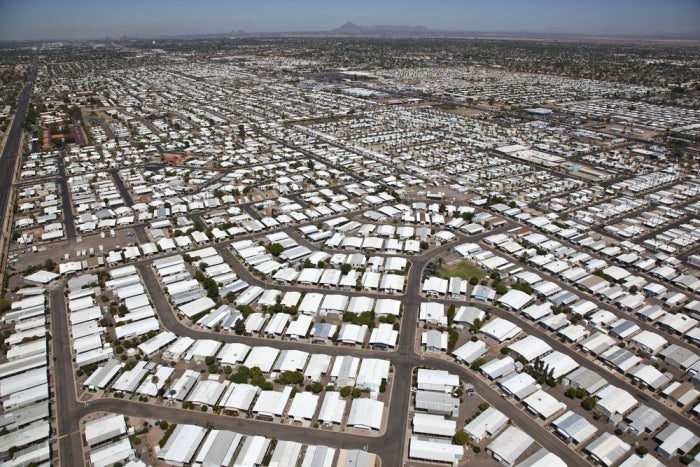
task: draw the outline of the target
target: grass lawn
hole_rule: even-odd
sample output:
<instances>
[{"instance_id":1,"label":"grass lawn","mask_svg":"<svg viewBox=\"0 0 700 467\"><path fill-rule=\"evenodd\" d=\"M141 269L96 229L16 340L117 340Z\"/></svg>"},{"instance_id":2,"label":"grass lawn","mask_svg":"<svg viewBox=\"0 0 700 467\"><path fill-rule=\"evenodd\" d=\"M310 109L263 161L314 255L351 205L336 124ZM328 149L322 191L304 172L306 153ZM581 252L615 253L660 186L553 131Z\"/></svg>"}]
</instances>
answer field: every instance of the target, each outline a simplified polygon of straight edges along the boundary
<instances>
[{"instance_id":1,"label":"grass lawn","mask_svg":"<svg viewBox=\"0 0 700 467\"><path fill-rule=\"evenodd\" d=\"M440 278L459 277L468 280L475 276L480 280L486 276L486 272L482 270L472 263L463 260L460 260L449 263L445 263L438 269L437 274Z\"/></svg>"}]
</instances>

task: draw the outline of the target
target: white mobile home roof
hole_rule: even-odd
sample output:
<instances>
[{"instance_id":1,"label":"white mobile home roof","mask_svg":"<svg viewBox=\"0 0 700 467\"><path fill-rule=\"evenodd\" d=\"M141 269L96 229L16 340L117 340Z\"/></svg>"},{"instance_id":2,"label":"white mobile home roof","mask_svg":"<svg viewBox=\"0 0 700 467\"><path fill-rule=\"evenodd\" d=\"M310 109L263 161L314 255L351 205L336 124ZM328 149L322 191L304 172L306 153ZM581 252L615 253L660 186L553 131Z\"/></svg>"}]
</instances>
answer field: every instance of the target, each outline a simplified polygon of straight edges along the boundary
<instances>
[{"instance_id":1,"label":"white mobile home roof","mask_svg":"<svg viewBox=\"0 0 700 467\"><path fill-rule=\"evenodd\" d=\"M609 385L598 391L595 395L598 400L596 408L608 416L614 414L624 414L628 412L638 404L638 403L635 397L627 391L612 385Z\"/></svg>"},{"instance_id":2,"label":"white mobile home roof","mask_svg":"<svg viewBox=\"0 0 700 467\"><path fill-rule=\"evenodd\" d=\"M486 448L493 456L497 460L508 466L514 465L517 460L530 446L535 440L518 427L510 426L499 436L492 441Z\"/></svg>"},{"instance_id":3,"label":"white mobile home roof","mask_svg":"<svg viewBox=\"0 0 700 467\"><path fill-rule=\"evenodd\" d=\"M191 278L189 279L175 282L167 284L167 290L170 295L176 295L182 293L191 291L199 288L199 282L195 279Z\"/></svg>"},{"instance_id":4,"label":"white mobile home roof","mask_svg":"<svg viewBox=\"0 0 700 467\"><path fill-rule=\"evenodd\" d=\"M374 310L377 315L388 315L390 314L398 316L400 313L401 303L399 300L391 299L376 299L375 306Z\"/></svg>"},{"instance_id":5,"label":"white mobile home roof","mask_svg":"<svg viewBox=\"0 0 700 467\"><path fill-rule=\"evenodd\" d=\"M4 411L12 410L34 404L34 403L48 399L49 395L49 388L48 384L43 384L13 393L4 399L2 406Z\"/></svg>"},{"instance_id":6,"label":"white mobile home roof","mask_svg":"<svg viewBox=\"0 0 700 467\"><path fill-rule=\"evenodd\" d=\"M146 369L147 362L143 361L138 361L134 367L130 370L123 372L114 384L113 390L131 393L135 391L143 378L148 372Z\"/></svg>"},{"instance_id":7,"label":"white mobile home roof","mask_svg":"<svg viewBox=\"0 0 700 467\"><path fill-rule=\"evenodd\" d=\"M553 396L542 390L539 390L523 399L523 404L532 412L544 419L547 419L558 413L566 408L566 404L562 403Z\"/></svg>"},{"instance_id":8,"label":"white mobile home roof","mask_svg":"<svg viewBox=\"0 0 700 467\"><path fill-rule=\"evenodd\" d=\"M86 352L100 348L102 348L102 340L100 334L91 334L91 335L80 337L74 338L73 343L73 348L76 354L80 354Z\"/></svg>"},{"instance_id":9,"label":"white mobile home roof","mask_svg":"<svg viewBox=\"0 0 700 467\"><path fill-rule=\"evenodd\" d=\"M144 355L150 355L158 351L177 339L177 337L174 332L168 331L163 331L158 334L145 342L141 343L138 347Z\"/></svg>"},{"instance_id":10,"label":"white mobile home roof","mask_svg":"<svg viewBox=\"0 0 700 467\"><path fill-rule=\"evenodd\" d=\"M335 449L326 446L308 445L301 467L332 467L336 451Z\"/></svg>"},{"instance_id":11,"label":"white mobile home roof","mask_svg":"<svg viewBox=\"0 0 700 467\"><path fill-rule=\"evenodd\" d=\"M22 310L32 308L39 306L44 306L45 302L45 295L38 295L36 296L31 296L27 298L17 301L13 301L11 305L11 310Z\"/></svg>"},{"instance_id":12,"label":"white mobile home roof","mask_svg":"<svg viewBox=\"0 0 700 467\"><path fill-rule=\"evenodd\" d=\"M412 423L413 433L419 434L440 436L447 437L452 437L456 431L456 420L448 420L444 417L440 415L429 414L417 412L414 415Z\"/></svg>"},{"instance_id":13,"label":"white mobile home roof","mask_svg":"<svg viewBox=\"0 0 700 467\"><path fill-rule=\"evenodd\" d=\"M251 286L238 296L235 301L235 305L249 305L259 297L264 291L263 287L257 286Z\"/></svg>"},{"instance_id":14,"label":"white mobile home roof","mask_svg":"<svg viewBox=\"0 0 700 467\"><path fill-rule=\"evenodd\" d=\"M169 366L158 365L155 371L154 378L148 378L144 379L137 389L137 393L154 397L158 395L158 391L165 385L165 383L171 376L174 373L175 369Z\"/></svg>"},{"instance_id":15,"label":"white mobile home roof","mask_svg":"<svg viewBox=\"0 0 700 467\"><path fill-rule=\"evenodd\" d=\"M518 467L567 467L567 464L558 456L548 451L544 448L542 448L518 464Z\"/></svg>"},{"instance_id":16,"label":"white mobile home roof","mask_svg":"<svg viewBox=\"0 0 700 467\"><path fill-rule=\"evenodd\" d=\"M369 341L370 345L383 347L386 348L395 348L398 338L398 331L393 329L392 325L388 323L381 323L372 330Z\"/></svg>"},{"instance_id":17,"label":"white mobile home roof","mask_svg":"<svg viewBox=\"0 0 700 467\"><path fill-rule=\"evenodd\" d=\"M230 465L231 461L243 438L240 434L231 431L219 430L213 430L209 432L201 447L194 461L205 465Z\"/></svg>"},{"instance_id":18,"label":"white mobile home roof","mask_svg":"<svg viewBox=\"0 0 700 467\"><path fill-rule=\"evenodd\" d=\"M556 379L571 372L579 367L579 364L568 355L558 351L554 351L540 359L543 361L544 366L547 370L552 372L552 376Z\"/></svg>"},{"instance_id":19,"label":"white mobile home roof","mask_svg":"<svg viewBox=\"0 0 700 467\"><path fill-rule=\"evenodd\" d=\"M518 373L506 377L498 382L503 390L519 399L523 399L537 390L535 378L526 373Z\"/></svg>"},{"instance_id":20,"label":"white mobile home roof","mask_svg":"<svg viewBox=\"0 0 700 467\"><path fill-rule=\"evenodd\" d=\"M127 285L128 286L117 288L117 299L122 300L138 295L142 295L144 292L143 286L140 282L135 284Z\"/></svg>"},{"instance_id":21,"label":"white mobile home roof","mask_svg":"<svg viewBox=\"0 0 700 467\"><path fill-rule=\"evenodd\" d=\"M419 390L415 394L415 404L417 409L425 410L429 413L431 413L456 417L459 411L459 399L450 394L431 391Z\"/></svg>"},{"instance_id":22,"label":"white mobile home roof","mask_svg":"<svg viewBox=\"0 0 700 467\"><path fill-rule=\"evenodd\" d=\"M144 335L151 331L158 331L160 328L158 320L154 317L149 318L126 324L122 326L116 326L114 329L118 339L122 339L128 337L132 337Z\"/></svg>"},{"instance_id":23,"label":"white mobile home roof","mask_svg":"<svg viewBox=\"0 0 700 467\"><path fill-rule=\"evenodd\" d=\"M567 440L570 439L579 444L584 442L596 433L597 429L594 425L587 421L585 417L570 410L560 416L552 422L552 426Z\"/></svg>"},{"instance_id":24,"label":"white mobile home roof","mask_svg":"<svg viewBox=\"0 0 700 467\"><path fill-rule=\"evenodd\" d=\"M266 453L270 444L270 440L261 436L249 436L246 439L234 463L234 467L254 467L262 465L262 460Z\"/></svg>"},{"instance_id":25,"label":"white mobile home roof","mask_svg":"<svg viewBox=\"0 0 700 467\"><path fill-rule=\"evenodd\" d=\"M222 398L221 405L223 407L243 411L247 411L251 408L253 401L260 391L259 387L246 384L232 384Z\"/></svg>"},{"instance_id":26,"label":"white mobile home roof","mask_svg":"<svg viewBox=\"0 0 700 467\"><path fill-rule=\"evenodd\" d=\"M597 438L592 442L586 446L585 451L587 452L595 459L605 466L609 466L614 464L621 459L623 455L631 449L630 445L624 442L616 436L607 432L603 432L600 437Z\"/></svg>"},{"instance_id":27,"label":"white mobile home roof","mask_svg":"<svg viewBox=\"0 0 700 467\"><path fill-rule=\"evenodd\" d=\"M90 464L96 467L106 467L111 466L121 461L134 457L134 451L128 438L125 438L118 441L99 448L95 449L90 452Z\"/></svg>"},{"instance_id":28,"label":"white mobile home roof","mask_svg":"<svg viewBox=\"0 0 700 467\"><path fill-rule=\"evenodd\" d=\"M148 298L144 293L139 295L131 296L125 299L124 304L129 311L132 311L136 309L148 306L149 302Z\"/></svg>"},{"instance_id":29,"label":"white mobile home roof","mask_svg":"<svg viewBox=\"0 0 700 467\"><path fill-rule=\"evenodd\" d=\"M508 422L509 418L501 412L492 407L489 407L464 427L464 431L469 435L471 439L478 443L486 436L494 436Z\"/></svg>"},{"instance_id":30,"label":"white mobile home roof","mask_svg":"<svg viewBox=\"0 0 700 467\"><path fill-rule=\"evenodd\" d=\"M453 351L452 355L457 359L466 364L470 364L487 352L486 345L483 341L478 340L476 341L469 341Z\"/></svg>"},{"instance_id":31,"label":"white mobile home roof","mask_svg":"<svg viewBox=\"0 0 700 467\"><path fill-rule=\"evenodd\" d=\"M293 399L287 414L289 418L291 418L297 421L306 420L311 420L315 413L319 398L319 396L310 392L299 392Z\"/></svg>"},{"instance_id":32,"label":"white mobile home roof","mask_svg":"<svg viewBox=\"0 0 700 467\"><path fill-rule=\"evenodd\" d=\"M573 371L564 378L563 383L567 385L572 385L576 388L584 388L590 395L601 389L608 384L607 380L595 371L584 367L579 367L578 369Z\"/></svg>"},{"instance_id":33,"label":"white mobile home roof","mask_svg":"<svg viewBox=\"0 0 700 467\"><path fill-rule=\"evenodd\" d=\"M362 362L356 378L355 386L361 389L372 391L378 391L381 384L382 379L388 379L389 375L390 364L388 360L377 359L373 358L363 358Z\"/></svg>"},{"instance_id":34,"label":"white mobile home roof","mask_svg":"<svg viewBox=\"0 0 700 467\"><path fill-rule=\"evenodd\" d=\"M84 426L85 438L89 446L93 446L104 441L108 440L126 433L126 422L123 414L110 414L87 422Z\"/></svg>"},{"instance_id":35,"label":"white mobile home roof","mask_svg":"<svg viewBox=\"0 0 700 467\"><path fill-rule=\"evenodd\" d=\"M484 334L500 342L511 339L518 335L522 330L519 326L509 321L499 317L497 317L482 327L480 331Z\"/></svg>"},{"instance_id":36,"label":"white mobile home roof","mask_svg":"<svg viewBox=\"0 0 700 467\"><path fill-rule=\"evenodd\" d=\"M267 334L281 336L290 319L289 315L285 313L278 313L274 314L267 324L264 331Z\"/></svg>"},{"instance_id":37,"label":"white mobile home roof","mask_svg":"<svg viewBox=\"0 0 700 467\"><path fill-rule=\"evenodd\" d=\"M335 381L335 385L342 387L348 385L354 385L355 378L359 367L360 361L359 357L345 356L336 356L331 372L331 381Z\"/></svg>"},{"instance_id":38,"label":"white mobile home roof","mask_svg":"<svg viewBox=\"0 0 700 467\"><path fill-rule=\"evenodd\" d=\"M163 352L163 358L167 360L179 360L192 345L196 341L189 337L185 336L181 336Z\"/></svg>"},{"instance_id":39,"label":"white mobile home roof","mask_svg":"<svg viewBox=\"0 0 700 467\"><path fill-rule=\"evenodd\" d=\"M353 399L353 401L347 421L347 425L357 428L371 430L380 430L381 424L383 414L384 406L383 402L365 398Z\"/></svg>"},{"instance_id":40,"label":"white mobile home roof","mask_svg":"<svg viewBox=\"0 0 700 467\"><path fill-rule=\"evenodd\" d=\"M346 400L340 396L340 393L335 391L328 391L324 393L324 399L319 413L318 420L323 423L332 424L340 424L342 421L346 406Z\"/></svg>"},{"instance_id":41,"label":"white mobile home roof","mask_svg":"<svg viewBox=\"0 0 700 467\"><path fill-rule=\"evenodd\" d=\"M299 305L298 311L302 313L313 315L317 314L320 308L321 302L323 301L324 295L319 293L312 292L306 294Z\"/></svg>"},{"instance_id":42,"label":"white mobile home roof","mask_svg":"<svg viewBox=\"0 0 700 467\"><path fill-rule=\"evenodd\" d=\"M168 396L169 398L181 401L185 399L187 395L199 379L200 373L189 369L184 372L182 376L176 379L171 386L168 392Z\"/></svg>"},{"instance_id":43,"label":"white mobile home roof","mask_svg":"<svg viewBox=\"0 0 700 467\"><path fill-rule=\"evenodd\" d=\"M326 374L331 361L331 356L324 354L312 354L308 361L306 368L304 371L304 377L309 380L314 382L320 380L321 376Z\"/></svg>"},{"instance_id":44,"label":"white mobile home roof","mask_svg":"<svg viewBox=\"0 0 700 467\"><path fill-rule=\"evenodd\" d=\"M651 455L646 455L642 457L635 453L633 453L623 461L618 467L663 467L666 465L661 462Z\"/></svg>"},{"instance_id":45,"label":"white mobile home roof","mask_svg":"<svg viewBox=\"0 0 700 467\"><path fill-rule=\"evenodd\" d=\"M137 274L137 271L134 265L127 265L127 266L116 268L109 271L110 277L113 279L117 279L123 277Z\"/></svg>"},{"instance_id":46,"label":"white mobile home roof","mask_svg":"<svg viewBox=\"0 0 700 467\"><path fill-rule=\"evenodd\" d=\"M122 367L122 362L112 359L110 359L102 366L93 372L85 381L83 385L87 387L94 387L99 389L103 389L109 385L109 384L119 372Z\"/></svg>"},{"instance_id":47,"label":"white mobile home roof","mask_svg":"<svg viewBox=\"0 0 700 467\"><path fill-rule=\"evenodd\" d=\"M198 361L203 361L208 356L215 356L223 344L219 341L212 339L197 339L188 351L186 358Z\"/></svg>"},{"instance_id":48,"label":"white mobile home roof","mask_svg":"<svg viewBox=\"0 0 700 467\"><path fill-rule=\"evenodd\" d=\"M509 308L517 311L520 310L529 304L534 298L530 295L524 292L514 289L510 289L505 295L498 299L498 302Z\"/></svg>"},{"instance_id":49,"label":"white mobile home roof","mask_svg":"<svg viewBox=\"0 0 700 467\"><path fill-rule=\"evenodd\" d=\"M24 426L30 423L42 420L48 420L50 413L49 401L48 400L40 402L12 411L6 412L0 415L0 429L6 429L11 432L15 431L20 427Z\"/></svg>"},{"instance_id":50,"label":"white mobile home roof","mask_svg":"<svg viewBox=\"0 0 700 467\"><path fill-rule=\"evenodd\" d=\"M6 356L9 361L19 360L28 357L36 355L45 355L47 352L47 343L46 339L37 339L39 340L28 342L29 343L15 345L6 352Z\"/></svg>"},{"instance_id":51,"label":"white mobile home roof","mask_svg":"<svg viewBox=\"0 0 700 467\"><path fill-rule=\"evenodd\" d=\"M242 362L245 358L250 350L250 346L240 343L225 343L217 355L217 359L219 359L222 365L234 366Z\"/></svg>"},{"instance_id":52,"label":"white mobile home roof","mask_svg":"<svg viewBox=\"0 0 700 467\"><path fill-rule=\"evenodd\" d=\"M281 416L284 412L285 408L290 397L292 388L290 386L286 386L280 391L264 391L260 392L258 399L253 407L252 411L257 414L270 417Z\"/></svg>"},{"instance_id":53,"label":"white mobile home roof","mask_svg":"<svg viewBox=\"0 0 700 467\"><path fill-rule=\"evenodd\" d=\"M178 425L175 429L163 448L158 454L158 458L170 463L178 465L182 465L190 462L206 433L206 429L195 425Z\"/></svg>"},{"instance_id":54,"label":"white mobile home roof","mask_svg":"<svg viewBox=\"0 0 700 467\"><path fill-rule=\"evenodd\" d=\"M94 299L91 295L86 297L83 297L68 301L68 308L71 313L83 310L93 306L95 304Z\"/></svg>"},{"instance_id":55,"label":"white mobile home roof","mask_svg":"<svg viewBox=\"0 0 700 467\"><path fill-rule=\"evenodd\" d=\"M0 378L4 378L33 369L34 368L46 366L47 362L47 357L43 354L21 358L20 359L0 364Z\"/></svg>"},{"instance_id":56,"label":"white mobile home roof","mask_svg":"<svg viewBox=\"0 0 700 467\"><path fill-rule=\"evenodd\" d=\"M529 362L535 360L535 359L552 351L552 347L542 339L532 335L528 335L520 340L509 345L508 347L513 351L517 353Z\"/></svg>"},{"instance_id":57,"label":"white mobile home roof","mask_svg":"<svg viewBox=\"0 0 700 467\"><path fill-rule=\"evenodd\" d=\"M678 454L689 452L700 440L692 431L685 427L680 426L673 422L655 437L661 442L656 451L664 458L669 459Z\"/></svg>"},{"instance_id":58,"label":"white mobile home roof","mask_svg":"<svg viewBox=\"0 0 700 467\"><path fill-rule=\"evenodd\" d=\"M46 368L37 368L21 374L11 376L0 380L0 397L5 397L11 394L34 387L39 385L48 383L48 374Z\"/></svg>"},{"instance_id":59,"label":"white mobile home roof","mask_svg":"<svg viewBox=\"0 0 700 467\"><path fill-rule=\"evenodd\" d=\"M161 258L157 259L153 261L153 267L160 272L164 269L170 267L184 263L184 258L180 255L174 255L169 257Z\"/></svg>"},{"instance_id":60,"label":"white mobile home roof","mask_svg":"<svg viewBox=\"0 0 700 467\"><path fill-rule=\"evenodd\" d=\"M217 256L218 254L216 250L212 247L207 247L202 249L191 251L189 254L189 256L195 259L198 258L204 260L210 257Z\"/></svg>"},{"instance_id":61,"label":"white mobile home roof","mask_svg":"<svg viewBox=\"0 0 700 467\"><path fill-rule=\"evenodd\" d=\"M481 366L480 371L490 379L499 378L508 374L515 370L515 360L510 356L506 356L503 358L495 358L486 363Z\"/></svg>"},{"instance_id":62,"label":"white mobile home roof","mask_svg":"<svg viewBox=\"0 0 700 467\"><path fill-rule=\"evenodd\" d=\"M303 445L300 443L289 441L278 441L269 463L269 467L296 467L300 458Z\"/></svg>"},{"instance_id":63,"label":"white mobile home roof","mask_svg":"<svg viewBox=\"0 0 700 467\"><path fill-rule=\"evenodd\" d=\"M301 314L294 320L290 322L284 335L294 338L302 337L302 338L306 336L313 322L311 315Z\"/></svg>"},{"instance_id":64,"label":"white mobile home roof","mask_svg":"<svg viewBox=\"0 0 700 467\"><path fill-rule=\"evenodd\" d=\"M245 361L245 366L249 368L256 367L260 368L262 372L269 373L280 352L278 349L265 346L260 346L258 347L253 347L249 353Z\"/></svg>"},{"instance_id":65,"label":"white mobile home roof","mask_svg":"<svg viewBox=\"0 0 700 467\"><path fill-rule=\"evenodd\" d=\"M185 304L179 306L179 311L187 317L190 318L195 315L211 309L215 307L216 303L212 299L208 297L201 297L201 298Z\"/></svg>"},{"instance_id":66,"label":"white mobile home roof","mask_svg":"<svg viewBox=\"0 0 700 467\"><path fill-rule=\"evenodd\" d=\"M105 287L108 289L113 290L131 285L140 283L140 278L138 274L134 273L134 274L113 279L105 282Z\"/></svg>"},{"instance_id":67,"label":"white mobile home roof","mask_svg":"<svg viewBox=\"0 0 700 467\"><path fill-rule=\"evenodd\" d=\"M216 405L219 399L227 387L225 384L215 380L206 379L198 381L194 388L188 396L187 401L197 404L204 404L212 406Z\"/></svg>"},{"instance_id":68,"label":"white mobile home roof","mask_svg":"<svg viewBox=\"0 0 700 467\"><path fill-rule=\"evenodd\" d=\"M273 366L273 371L279 372L290 371L302 371L306 365L309 356L308 352L292 349L280 351L278 358Z\"/></svg>"},{"instance_id":69,"label":"white mobile home roof","mask_svg":"<svg viewBox=\"0 0 700 467\"><path fill-rule=\"evenodd\" d=\"M0 438L0 452L8 453L11 447L35 443L39 441L44 440L50 435L50 425L48 420L41 420L32 423L15 431L9 433ZM21 458L23 450L16 453L13 461L6 461L5 465L25 465ZM27 459L27 463L33 460Z\"/></svg>"},{"instance_id":70,"label":"white mobile home roof","mask_svg":"<svg viewBox=\"0 0 700 467\"><path fill-rule=\"evenodd\" d=\"M424 460L432 462L443 462L453 464L462 459L464 452L464 447L452 444L450 441L411 436L409 447L409 458L419 460Z\"/></svg>"}]
</instances>

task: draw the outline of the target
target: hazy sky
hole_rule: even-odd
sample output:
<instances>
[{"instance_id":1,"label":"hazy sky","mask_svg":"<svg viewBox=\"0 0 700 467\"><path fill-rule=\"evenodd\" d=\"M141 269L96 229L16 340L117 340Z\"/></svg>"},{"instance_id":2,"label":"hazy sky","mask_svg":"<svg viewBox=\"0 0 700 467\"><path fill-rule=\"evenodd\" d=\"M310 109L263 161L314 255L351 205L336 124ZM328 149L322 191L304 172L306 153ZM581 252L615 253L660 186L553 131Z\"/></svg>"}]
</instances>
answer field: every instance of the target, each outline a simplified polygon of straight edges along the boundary
<instances>
[{"instance_id":1,"label":"hazy sky","mask_svg":"<svg viewBox=\"0 0 700 467\"><path fill-rule=\"evenodd\" d=\"M150 36L181 34L229 32L233 30L252 32L328 31L348 21L364 25L392 24L397 25L420 25L434 29L468 31L618 34L696 33L700 35L700 0L382 0L67 0L0 0L0 40L95 38L143 35Z\"/></svg>"}]
</instances>

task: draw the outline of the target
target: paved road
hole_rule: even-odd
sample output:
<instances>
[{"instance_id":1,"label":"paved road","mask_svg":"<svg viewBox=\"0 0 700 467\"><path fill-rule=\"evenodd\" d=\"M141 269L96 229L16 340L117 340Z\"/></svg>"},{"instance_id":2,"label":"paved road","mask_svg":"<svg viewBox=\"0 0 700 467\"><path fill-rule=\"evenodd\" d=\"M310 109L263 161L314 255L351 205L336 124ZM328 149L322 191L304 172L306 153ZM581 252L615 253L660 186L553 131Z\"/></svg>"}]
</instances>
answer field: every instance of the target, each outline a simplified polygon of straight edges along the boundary
<instances>
[{"instance_id":1,"label":"paved road","mask_svg":"<svg viewBox=\"0 0 700 467\"><path fill-rule=\"evenodd\" d=\"M50 291L51 327L52 338L54 379L57 383L54 388L56 400L57 422L57 434L60 466L74 466L83 465L82 445L79 422L82 415L80 411L82 404L77 403L72 358L72 348L70 344L68 328L68 316L62 284L60 284Z\"/></svg>"},{"instance_id":2,"label":"paved road","mask_svg":"<svg viewBox=\"0 0 700 467\"><path fill-rule=\"evenodd\" d=\"M272 340L229 334L216 334L216 339L225 342L239 342L251 345L268 345L281 349L295 349L332 355L346 355L390 359L394 368L391 399L388 404L390 422L382 436L366 437L303 429L296 426L263 422L206 414L195 414L176 407L169 407L164 412L160 406L149 406L133 401L99 399L84 405L75 401L74 385L59 387L59 434L77 432L79 417L97 410L113 410L136 414L154 413L152 417L194 423L210 423L217 427L293 440L323 443L338 447L369 446L370 450L380 455L385 465L401 465L405 458L406 446L406 423L411 396L410 389L413 368L418 365L427 365L459 374L462 379L474 385L479 395L492 405L510 416L516 424L529 433L543 446L559 456L570 465L580 465L583 459L545 429L541 421L535 419L510 400L505 400L485 381L462 365L447 359L416 355L413 347L416 335L419 304L427 299L420 295L422 272L425 265L468 238L460 235L460 241L432 249L421 255L412 257L405 294L393 298L400 298L404 306L399 346L394 352L380 352L364 349L331 345L326 346L278 339ZM190 328L179 321L173 312L151 266L152 259L136 263L163 326L179 335L198 339L211 337L213 333ZM70 349L67 330L59 333L60 319L65 323L65 306L60 288L51 293L53 313L57 313L53 333L57 349L56 356L62 364L57 364L56 373L58 381L73 381ZM553 338L544 330L515 314L486 305L492 315L518 321L525 332L547 340L553 348L572 356L581 365L602 371L591 359ZM646 394L615 373L603 372L608 381L629 391L666 416L671 421L685 426L689 423L688 419ZM237 261L232 261L227 242L213 245L241 277L251 284L265 285ZM76 435L61 439L61 449L73 452L60 455L68 465L79 456L80 442ZM513 226L509 225L467 239L473 242ZM288 290L300 288L274 284L274 288ZM367 292L343 291L348 295L367 295ZM319 437L310 437L318 433Z\"/></svg>"},{"instance_id":3,"label":"paved road","mask_svg":"<svg viewBox=\"0 0 700 467\"><path fill-rule=\"evenodd\" d=\"M131 196L120 175L118 169L112 169L108 172L110 172L117 188L121 195L124 201L126 206L130 207L134 205L134 202Z\"/></svg>"},{"instance_id":4,"label":"paved road","mask_svg":"<svg viewBox=\"0 0 700 467\"><path fill-rule=\"evenodd\" d=\"M56 380L71 382L57 388L59 401L58 410L61 465L73 465L82 455L80 439L78 435L80 418L91 412L103 410L154 418L162 418L177 423L210 424L216 428L229 429L245 434L255 434L309 443L318 443L347 448L361 448L366 445L369 450L380 455L384 466L402 465L406 450L406 426L411 394L412 372L415 366L428 364L458 374L466 381L472 383L486 401L510 415L518 425L530 433L544 446L572 465L580 464L581 458L556 439L534 419L506 400L465 367L449 360L429 357L423 358L415 353L414 344L416 336L419 304L426 299L420 295L423 268L427 263L455 246L449 243L412 259L407 282L407 293L400 297L404 307L399 345L394 352L382 352L331 345L326 346L282 340L268 340L230 334L217 334L216 338L224 342L239 342L251 345L269 345L281 349L295 349L332 355L352 355L360 357L388 358L393 366L391 399L388 403L389 422L383 435L371 437L312 429L184 410L179 407L155 405L107 398L97 399L86 404L75 401L75 390L63 291L60 286L51 292L54 341L56 345ZM193 329L182 324L173 312L150 264L145 261L136 265L157 310L163 327L183 336L195 338L212 338L212 332ZM243 276L252 283L261 283L244 268L236 267ZM220 244L215 247L226 255L226 244Z\"/></svg>"},{"instance_id":5,"label":"paved road","mask_svg":"<svg viewBox=\"0 0 700 467\"><path fill-rule=\"evenodd\" d=\"M62 205L62 210L66 235L70 243L76 239L75 219L72 208L72 203L70 197L67 177L65 173L64 154L61 154L58 158L58 176L57 181L60 185Z\"/></svg>"},{"instance_id":6,"label":"paved road","mask_svg":"<svg viewBox=\"0 0 700 467\"><path fill-rule=\"evenodd\" d=\"M20 153L20 145L22 140L23 128L33 87L37 72L37 56L35 52L28 77L27 82L18 97L17 110L8 134L4 148L0 157L0 226L4 224L7 207L11 200L9 199L12 185L14 178L17 158Z\"/></svg>"}]
</instances>

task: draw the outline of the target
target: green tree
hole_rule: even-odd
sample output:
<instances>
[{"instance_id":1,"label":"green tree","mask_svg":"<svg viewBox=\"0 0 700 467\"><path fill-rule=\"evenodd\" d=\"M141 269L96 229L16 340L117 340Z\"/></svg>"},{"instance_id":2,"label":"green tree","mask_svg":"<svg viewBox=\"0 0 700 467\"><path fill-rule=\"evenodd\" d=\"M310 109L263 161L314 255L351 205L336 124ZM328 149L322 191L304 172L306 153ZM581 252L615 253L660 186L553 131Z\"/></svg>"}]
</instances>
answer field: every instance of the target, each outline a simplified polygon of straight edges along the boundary
<instances>
[{"instance_id":1,"label":"green tree","mask_svg":"<svg viewBox=\"0 0 700 467\"><path fill-rule=\"evenodd\" d=\"M462 430L458 430L455 434L452 439L453 444L462 446L466 444L469 440L469 436L466 432Z\"/></svg>"},{"instance_id":2,"label":"green tree","mask_svg":"<svg viewBox=\"0 0 700 467\"><path fill-rule=\"evenodd\" d=\"M586 410L589 411L593 410L596 406L597 405L596 400L592 397L589 396L582 400L581 406Z\"/></svg>"},{"instance_id":3,"label":"green tree","mask_svg":"<svg viewBox=\"0 0 700 467\"><path fill-rule=\"evenodd\" d=\"M456 311L456 307L455 304L451 304L448 309L447 314L447 318L448 326L452 326L454 319Z\"/></svg>"},{"instance_id":4,"label":"green tree","mask_svg":"<svg viewBox=\"0 0 700 467\"><path fill-rule=\"evenodd\" d=\"M303 383L304 377L302 373L298 371L284 371L279 377L277 381L282 384L295 385Z\"/></svg>"},{"instance_id":5,"label":"green tree","mask_svg":"<svg viewBox=\"0 0 700 467\"><path fill-rule=\"evenodd\" d=\"M267 249L269 253L276 257L277 257L284 251L284 247L278 243L272 243L268 245Z\"/></svg>"},{"instance_id":6,"label":"green tree","mask_svg":"<svg viewBox=\"0 0 700 467\"><path fill-rule=\"evenodd\" d=\"M239 335L243 335L245 333L246 329L245 330L245 325L242 319L239 318L234 324L234 327L233 327L235 334Z\"/></svg>"},{"instance_id":7,"label":"green tree","mask_svg":"<svg viewBox=\"0 0 700 467\"><path fill-rule=\"evenodd\" d=\"M498 283L495 288L496 293L499 295L505 295L508 291L507 286L503 283Z\"/></svg>"},{"instance_id":8,"label":"green tree","mask_svg":"<svg viewBox=\"0 0 700 467\"><path fill-rule=\"evenodd\" d=\"M11 309L11 304L7 299L3 297L4 298L0 298L0 313L3 313Z\"/></svg>"},{"instance_id":9,"label":"green tree","mask_svg":"<svg viewBox=\"0 0 700 467\"><path fill-rule=\"evenodd\" d=\"M306 386L306 389L316 394L320 393L324 388L323 384L317 381Z\"/></svg>"}]
</instances>

